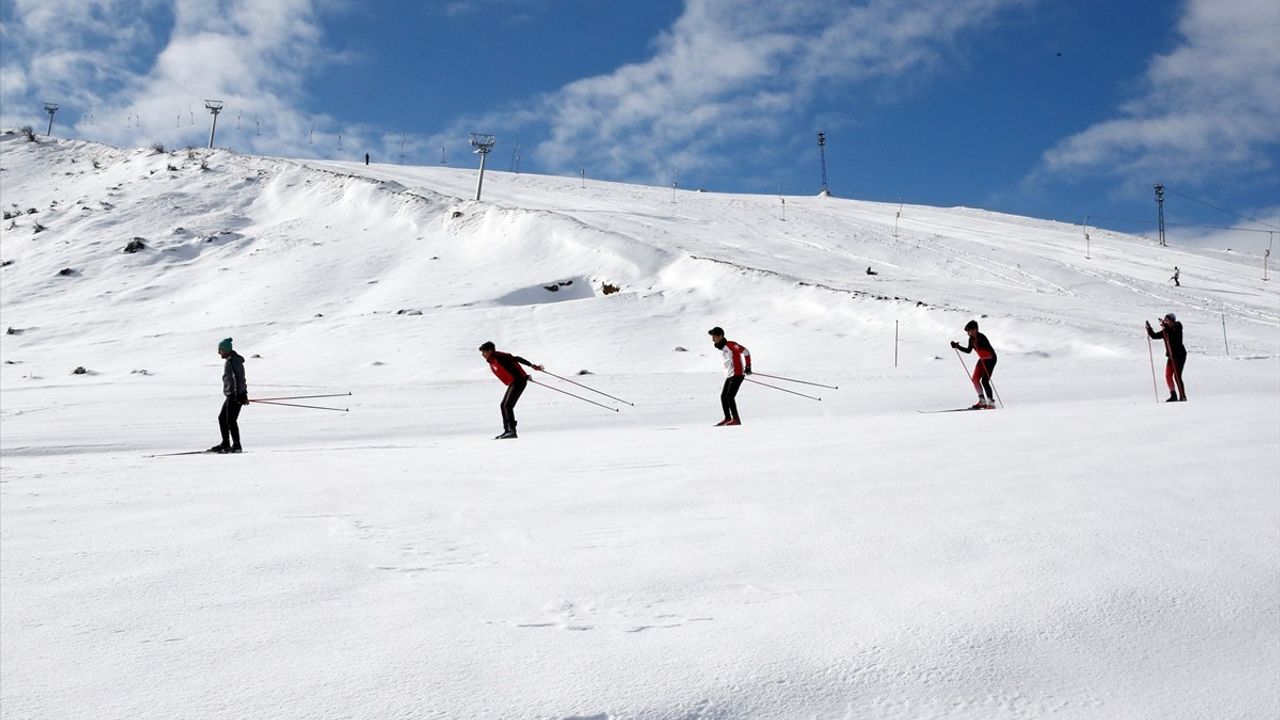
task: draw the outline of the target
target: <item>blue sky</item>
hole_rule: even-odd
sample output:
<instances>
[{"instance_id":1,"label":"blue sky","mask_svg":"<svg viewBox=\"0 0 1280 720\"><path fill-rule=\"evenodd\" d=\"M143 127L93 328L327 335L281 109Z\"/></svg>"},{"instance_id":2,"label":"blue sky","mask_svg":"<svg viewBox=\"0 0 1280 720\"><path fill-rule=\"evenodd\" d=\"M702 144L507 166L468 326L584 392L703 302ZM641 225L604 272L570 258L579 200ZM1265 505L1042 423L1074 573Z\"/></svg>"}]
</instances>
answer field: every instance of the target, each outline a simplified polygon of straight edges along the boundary
<instances>
[{"instance_id":1,"label":"blue sky","mask_svg":"<svg viewBox=\"0 0 1280 720\"><path fill-rule=\"evenodd\" d=\"M243 152L398 162L474 166L466 134L481 130L498 136L490 168L536 173L587 175L594 178L722 191L811 195L821 186L815 132L826 131L829 186L840 197L948 206L963 205L1149 233L1154 227L1153 183L1164 182L1171 238L1256 251L1273 239L1265 233L1222 234L1217 227L1280 228L1280 4L1272 0L1180 0L1169 2L998 0L684 0L462 0L430 2L310 0L1 0L0 121L6 127L47 125L42 101L60 102L53 133L122 145L204 145L210 128L204 98L224 100L216 144Z\"/></svg>"}]
</instances>

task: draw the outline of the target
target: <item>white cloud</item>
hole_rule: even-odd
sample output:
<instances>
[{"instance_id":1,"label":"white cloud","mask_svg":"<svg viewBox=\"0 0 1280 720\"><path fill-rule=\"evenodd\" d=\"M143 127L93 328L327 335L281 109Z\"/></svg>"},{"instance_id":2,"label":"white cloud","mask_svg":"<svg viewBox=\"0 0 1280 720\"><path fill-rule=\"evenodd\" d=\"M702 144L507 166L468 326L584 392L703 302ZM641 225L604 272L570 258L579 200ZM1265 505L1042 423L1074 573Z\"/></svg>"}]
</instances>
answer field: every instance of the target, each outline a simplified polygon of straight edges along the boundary
<instances>
[{"instance_id":1,"label":"white cloud","mask_svg":"<svg viewBox=\"0 0 1280 720\"><path fill-rule=\"evenodd\" d=\"M1043 156L1043 172L1065 175L1098 172L1127 178L1159 176L1167 181L1194 182L1215 174L1268 169L1259 150L1280 144L1280 6L1273 0L1189 0L1178 28L1183 41L1173 52L1153 58L1146 75L1146 93L1121 107L1119 117L1095 125L1058 143Z\"/></svg>"},{"instance_id":2,"label":"white cloud","mask_svg":"<svg viewBox=\"0 0 1280 720\"><path fill-rule=\"evenodd\" d=\"M256 152L309 155L312 126L317 146L333 147L339 125L325 114L307 115L303 88L306 78L333 60L323 52L318 3L333 4L328 0L14 0L13 21L4 28L6 45L16 38L15 52L8 52L0 80L5 102L3 125L29 124L42 99L55 100L82 112L73 134L118 145L135 146L160 141L173 147L189 144L202 145L207 141L210 118L204 107L205 99L223 99L226 108L219 122L218 144ZM360 126L343 128L345 146L357 147L376 132Z\"/></svg>"},{"instance_id":3,"label":"white cloud","mask_svg":"<svg viewBox=\"0 0 1280 720\"><path fill-rule=\"evenodd\" d=\"M1001 8L1026 5L1015 0L874 0L859 3L835 0L793 0L787 3L761 3L754 0L689 0L681 18L657 39L652 59L622 67L608 74L579 80L542 97L533 111L503 112L465 121L474 126L546 124L549 137L535 148L541 165L556 172L577 169L580 155L590 155L594 174L666 182L676 170L703 170L715 167L718 149L728 142L766 144L785 123L811 115L820 89L840 90L861 83L927 73L952 54L951 46L966 33L983 30Z\"/></svg>"}]
</instances>

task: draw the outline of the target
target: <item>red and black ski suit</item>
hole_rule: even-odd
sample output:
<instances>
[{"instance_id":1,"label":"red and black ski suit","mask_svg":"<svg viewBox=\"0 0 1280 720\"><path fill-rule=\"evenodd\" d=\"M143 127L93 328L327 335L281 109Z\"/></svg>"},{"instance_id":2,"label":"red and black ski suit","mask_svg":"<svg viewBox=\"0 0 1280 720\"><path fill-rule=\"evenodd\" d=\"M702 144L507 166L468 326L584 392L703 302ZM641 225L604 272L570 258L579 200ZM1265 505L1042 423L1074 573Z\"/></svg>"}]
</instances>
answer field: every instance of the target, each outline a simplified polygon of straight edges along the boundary
<instances>
[{"instance_id":1,"label":"red and black ski suit","mask_svg":"<svg viewBox=\"0 0 1280 720\"><path fill-rule=\"evenodd\" d=\"M532 363L521 357L495 350L491 354L488 362L493 373L508 387L500 406L504 425L504 431L515 431L517 425L514 415L514 408L528 383L529 375L520 367L521 363L526 366L533 367Z\"/></svg>"},{"instance_id":2,"label":"red and black ski suit","mask_svg":"<svg viewBox=\"0 0 1280 720\"><path fill-rule=\"evenodd\" d=\"M979 331L971 338L967 346L956 345L957 349L967 354L976 350L978 359L972 374L972 381L976 392L981 397L985 396L989 402L994 403L995 399L990 379L997 361L997 355L987 337Z\"/></svg>"},{"instance_id":3,"label":"red and black ski suit","mask_svg":"<svg viewBox=\"0 0 1280 720\"><path fill-rule=\"evenodd\" d=\"M749 351L738 343L725 339L715 345L722 351L726 373L726 379L722 390L721 401L725 420L740 420L736 403L736 395L744 380L744 374L751 374L751 359Z\"/></svg>"},{"instance_id":4,"label":"red and black ski suit","mask_svg":"<svg viewBox=\"0 0 1280 720\"><path fill-rule=\"evenodd\" d=\"M1187 351L1183 342L1183 327L1181 322L1175 321L1168 324L1163 325L1160 331L1154 331L1148 326L1149 337L1153 339L1164 339L1166 348L1166 382L1170 392L1170 399L1187 400L1182 378L1183 369L1187 358Z\"/></svg>"}]
</instances>

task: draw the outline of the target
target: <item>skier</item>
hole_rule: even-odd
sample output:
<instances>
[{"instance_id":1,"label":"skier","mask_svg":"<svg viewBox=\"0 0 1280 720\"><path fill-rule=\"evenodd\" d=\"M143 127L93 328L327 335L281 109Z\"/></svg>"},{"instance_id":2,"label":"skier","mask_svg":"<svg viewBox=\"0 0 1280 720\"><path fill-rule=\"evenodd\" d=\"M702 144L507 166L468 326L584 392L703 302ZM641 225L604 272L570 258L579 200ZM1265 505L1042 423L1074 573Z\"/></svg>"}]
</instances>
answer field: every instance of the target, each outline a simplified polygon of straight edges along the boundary
<instances>
[{"instance_id":1,"label":"skier","mask_svg":"<svg viewBox=\"0 0 1280 720\"><path fill-rule=\"evenodd\" d=\"M522 364L540 372L544 366L534 364L521 357L498 351L492 341L486 341L479 348L483 358L488 362L492 372L508 387L500 406L504 425L504 432L494 439L517 439L516 427L517 423L514 416L514 408L528 383L529 377L520 366Z\"/></svg>"},{"instance_id":2,"label":"skier","mask_svg":"<svg viewBox=\"0 0 1280 720\"><path fill-rule=\"evenodd\" d=\"M1175 286L1180 287L1180 272L1179 268L1175 265L1173 274L1171 278L1174 282Z\"/></svg>"},{"instance_id":3,"label":"skier","mask_svg":"<svg viewBox=\"0 0 1280 720\"><path fill-rule=\"evenodd\" d=\"M963 328L969 336L969 344L963 347L955 341L950 342L951 347L967 354L976 350L978 357L972 376L972 381L978 396L977 403L969 409L995 409L994 394L990 379L997 361L997 355L987 337L979 331L977 320L971 320Z\"/></svg>"},{"instance_id":4,"label":"skier","mask_svg":"<svg viewBox=\"0 0 1280 720\"><path fill-rule=\"evenodd\" d=\"M243 452L237 420L242 406L249 404L248 394L244 368L244 358L232 349L232 338L225 338L217 345L218 353L224 360L223 384L224 402L218 417L222 441L208 451L221 454Z\"/></svg>"},{"instance_id":5,"label":"skier","mask_svg":"<svg viewBox=\"0 0 1280 720\"><path fill-rule=\"evenodd\" d=\"M751 359L749 351L738 343L725 339L723 328L716 326L709 331L714 346L723 353L726 378L720 399L725 418L715 426L736 426L742 424L736 404L736 395L746 376L751 374Z\"/></svg>"},{"instance_id":6,"label":"skier","mask_svg":"<svg viewBox=\"0 0 1280 720\"><path fill-rule=\"evenodd\" d=\"M1173 313L1168 313L1159 322L1162 330L1154 332L1150 323L1146 321L1146 329L1151 339L1164 339L1166 349L1166 382L1171 394L1166 402L1186 401L1186 395L1182 377L1182 373L1186 362L1187 352L1183 342L1183 327Z\"/></svg>"}]
</instances>

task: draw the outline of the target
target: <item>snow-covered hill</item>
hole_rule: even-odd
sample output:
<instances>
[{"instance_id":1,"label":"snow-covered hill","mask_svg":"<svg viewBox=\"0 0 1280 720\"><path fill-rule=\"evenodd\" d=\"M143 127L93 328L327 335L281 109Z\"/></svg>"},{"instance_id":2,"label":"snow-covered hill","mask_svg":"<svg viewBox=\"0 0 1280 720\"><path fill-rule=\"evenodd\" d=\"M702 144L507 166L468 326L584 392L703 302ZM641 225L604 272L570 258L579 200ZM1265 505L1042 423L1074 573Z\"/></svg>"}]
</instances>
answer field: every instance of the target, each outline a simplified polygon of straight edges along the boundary
<instances>
[{"instance_id":1,"label":"snow-covered hill","mask_svg":"<svg viewBox=\"0 0 1280 720\"><path fill-rule=\"evenodd\" d=\"M1280 707L1280 576L1280 281L1263 282L1257 259L1228 251L1173 248L1091 227L1087 258L1082 227L967 209L891 205L830 198L727 195L488 171L477 203L474 171L115 148L9 134L0 139L0 312L3 316L0 637L5 715L27 717L1155 718L1272 717ZM249 453L233 457L141 458L214 443L222 367L213 346L229 335L245 357L253 396L352 390L349 414L251 405L241 419ZM484 339L636 404L614 413L535 387L520 402L521 440L494 444L500 389L475 349ZM757 370L841 387L786 386L821 403L749 384L740 397L746 425L717 429L720 362L705 332L715 324L751 349ZM947 344L975 317L1001 354L994 380L1008 407L997 413L916 414L972 403L972 390ZM1187 327L1189 404L1157 405L1151 354L1141 323L1174 311Z\"/></svg>"}]
</instances>

